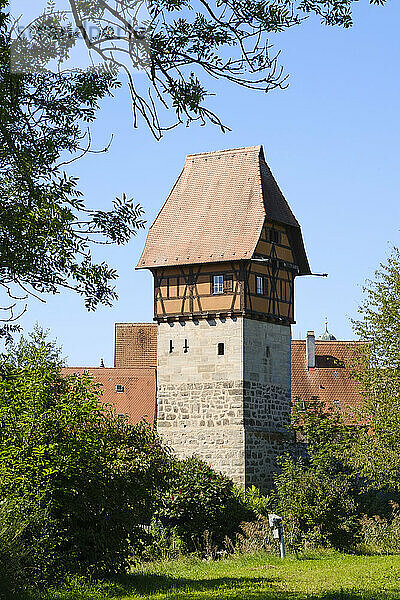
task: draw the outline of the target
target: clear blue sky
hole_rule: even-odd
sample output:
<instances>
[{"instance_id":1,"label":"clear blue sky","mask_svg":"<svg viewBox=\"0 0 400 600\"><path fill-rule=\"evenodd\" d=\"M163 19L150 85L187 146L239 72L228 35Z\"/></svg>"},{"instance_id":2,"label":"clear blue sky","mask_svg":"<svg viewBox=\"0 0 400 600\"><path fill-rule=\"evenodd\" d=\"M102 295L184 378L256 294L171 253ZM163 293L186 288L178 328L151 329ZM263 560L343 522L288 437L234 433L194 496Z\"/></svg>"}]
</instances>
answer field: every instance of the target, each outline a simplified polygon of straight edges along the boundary
<instances>
[{"instance_id":1,"label":"clear blue sky","mask_svg":"<svg viewBox=\"0 0 400 600\"><path fill-rule=\"evenodd\" d=\"M157 143L142 124L137 131L131 127L129 98L125 89L115 99L104 103L94 130L95 141L101 146L114 132L114 141L109 154L89 157L74 166L89 205L106 208L115 196L125 192L145 207L148 224L152 221L182 168L186 154L263 143L267 161L301 226L313 272L329 272L329 279L306 277L298 278L296 285L296 324L293 328L294 338L304 337L307 328L322 332L325 315L329 317L329 329L340 339L352 339L349 317L354 316L361 297L361 286L388 253L391 245L398 244L400 180L399 160L400 124L399 112L400 104L399 66L400 62L400 4L393 0L382 8L370 6L367 0L361 0L355 11L355 26L348 31L322 27L316 19L276 37L275 44L282 49L282 61L291 76L289 89L265 94L238 89L226 83L216 83L217 96L209 103L233 130L224 135L214 126L179 128ZM65 291L41 305L33 300L22 322L28 331L36 321L48 329L63 347L70 365L97 365L103 356L107 365L112 365L114 323L152 320L152 277L150 273L133 271L145 241L146 233L142 231L127 247L104 249L102 256L120 272L117 286L119 297L113 308L100 308L95 314L86 312L81 298Z\"/></svg>"}]
</instances>

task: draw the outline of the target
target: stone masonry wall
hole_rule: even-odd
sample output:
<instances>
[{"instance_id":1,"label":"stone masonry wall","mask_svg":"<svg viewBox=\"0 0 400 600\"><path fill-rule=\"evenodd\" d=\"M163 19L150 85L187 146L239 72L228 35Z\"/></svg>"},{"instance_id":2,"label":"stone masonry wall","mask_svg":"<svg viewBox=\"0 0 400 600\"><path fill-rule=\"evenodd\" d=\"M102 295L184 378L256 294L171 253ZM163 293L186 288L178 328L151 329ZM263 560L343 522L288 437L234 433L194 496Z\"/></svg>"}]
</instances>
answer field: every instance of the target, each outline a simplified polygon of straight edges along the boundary
<instances>
[{"instance_id":1,"label":"stone masonry wall","mask_svg":"<svg viewBox=\"0 0 400 600\"><path fill-rule=\"evenodd\" d=\"M255 485L265 490L271 486L273 473L276 469L276 457L282 453L283 443L287 437L287 427L290 421L291 394L290 389L291 351L291 336L290 327L286 326L245 319L244 324L244 410L246 477L246 485Z\"/></svg>"},{"instance_id":2,"label":"stone masonry wall","mask_svg":"<svg viewBox=\"0 0 400 600\"><path fill-rule=\"evenodd\" d=\"M178 456L184 457L196 454L211 464L215 468L229 475L240 485L245 485L245 452L243 418L243 384L242 321L238 319L217 319L166 323L159 324L158 332L157 426L165 443L174 449ZM218 356L218 343L224 343L224 355Z\"/></svg>"},{"instance_id":3,"label":"stone masonry wall","mask_svg":"<svg viewBox=\"0 0 400 600\"><path fill-rule=\"evenodd\" d=\"M181 457L195 454L208 461L214 468L227 474L241 485L258 485L263 487L270 481L275 457L279 453L280 439L285 428L290 400L290 328L263 322L239 318L160 323L158 329L157 426L165 442ZM218 346L224 343L224 355L218 355Z\"/></svg>"}]
</instances>

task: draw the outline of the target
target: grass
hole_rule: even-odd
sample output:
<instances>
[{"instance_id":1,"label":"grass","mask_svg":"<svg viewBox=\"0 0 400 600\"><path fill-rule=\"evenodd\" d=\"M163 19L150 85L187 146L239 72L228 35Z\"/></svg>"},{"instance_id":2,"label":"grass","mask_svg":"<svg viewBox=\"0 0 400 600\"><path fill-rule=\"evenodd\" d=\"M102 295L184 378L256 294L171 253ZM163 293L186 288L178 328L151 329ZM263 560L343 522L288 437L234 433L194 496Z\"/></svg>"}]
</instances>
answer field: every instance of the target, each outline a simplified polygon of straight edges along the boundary
<instances>
[{"instance_id":1,"label":"grass","mask_svg":"<svg viewBox=\"0 0 400 600\"><path fill-rule=\"evenodd\" d=\"M335 553L316 553L281 560L270 555L264 554L237 557L211 562L188 558L164 563L154 563L137 568L128 576L116 582L90 584L76 580L65 586L35 595L18 596L18 600L137 600L145 599L156 600L262 600L378 600L400 599L400 556L358 556Z\"/></svg>"}]
</instances>

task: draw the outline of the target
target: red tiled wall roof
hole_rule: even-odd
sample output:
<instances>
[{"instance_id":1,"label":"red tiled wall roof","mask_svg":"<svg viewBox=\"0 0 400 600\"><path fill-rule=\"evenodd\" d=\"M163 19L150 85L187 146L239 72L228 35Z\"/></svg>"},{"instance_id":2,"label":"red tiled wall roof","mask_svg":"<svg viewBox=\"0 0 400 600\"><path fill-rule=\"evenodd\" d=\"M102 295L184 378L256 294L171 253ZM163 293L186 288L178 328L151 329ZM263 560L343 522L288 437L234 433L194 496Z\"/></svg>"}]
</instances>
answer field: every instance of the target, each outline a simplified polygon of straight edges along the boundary
<instances>
[{"instance_id":1,"label":"red tiled wall roof","mask_svg":"<svg viewBox=\"0 0 400 600\"><path fill-rule=\"evenodd\" d=\"M130 422L136 423L145 417L149 423L154 424L156 411L156 374L154 368L132 369L134 368L117 368L67 367L62 370L63 375L67 375L75 373L80 374L88 371L93 377L96 383L100 383L102 386L103 402L114 405L116 414L124 414L129 416ZM116 392L116 385L123 385L123 392Z\"/></svg>"},{"instance_id":2,"label":"red tiled wall roof","mask_svg":"<svg viewBox=\"0 0 400 600\"><path fill-rule=\"evenodd\" d=\"M306 340L292 340L291 347L292 356L291 361L291 395L293 403L298 398L307 401L316 396L328 406L337 406L334 401L338 401L341 412L346 413L362 405L362 396L356 382L350 376L351 365L354 358L356 346L361 342L331 341L315 341L316 364L315 368L308 369L306 359Z\"/></svg>"}]
</instances>

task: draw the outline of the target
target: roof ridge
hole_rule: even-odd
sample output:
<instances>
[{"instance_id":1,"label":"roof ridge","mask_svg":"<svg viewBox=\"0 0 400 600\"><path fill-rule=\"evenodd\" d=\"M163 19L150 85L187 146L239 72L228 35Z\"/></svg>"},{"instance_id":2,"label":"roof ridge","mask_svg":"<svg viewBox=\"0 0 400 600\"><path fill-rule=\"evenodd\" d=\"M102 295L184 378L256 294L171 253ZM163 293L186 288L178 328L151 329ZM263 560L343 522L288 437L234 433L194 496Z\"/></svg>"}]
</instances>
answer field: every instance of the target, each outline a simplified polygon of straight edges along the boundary
<instances>
[{"instance_id":1,"label":"roof ridge","mask_svg":"<svg viewBox=\"0 0 400 600\"><path fill-rule=\"evenodd\" d=\"M320 340L316 338L315 341L317 343L323 343L321 344L327 343L331 344L332 343L337 343L342 344L346 343L359 344L363 344L367 343L363 340L354 340L348 339L342 340L338 339L334 340ZM293 339L292 338L291 343L306 343L306 339Z\"/></svg>"},{"instance_id":2,"label":"roof ridge","mask_svg":"<svg viewBox=\"0 0 400 600\"><path fill-rule=\"evenodd\" d=\"M233 153L237 153L254 150L261 150L262 146L261 144L253 146L227 149L219 150L207 152L188 154L186 157L186 161L190 158L206 156L222 154Z\"/></svg>"},{"instance_id":3,"label":"roof ridge","mask_svg":"<svg viewBox=\"0 0 400 600\"><path fill-rule=\"evenodd\" d=\"M66 366L62 367L62 370L69 369L69 370L74 369L82 369L90 371L91 370L97 370L101 372L111 371L154 371L157 367L121 367L107 366L103 367L97 366L77 366L71 365L73 366Z\"/></svg>"},{"instance_id":4,"label":"roof ridge","mask_svg":"<svg viewBox=\"0 0 400 600\"><path fill-rule=\"evenodd\" d=\"M157 327L157 325L156 323L147 321L148 322L115 322L115 325L151 325Z\"/></svg>"}]
</instances>

